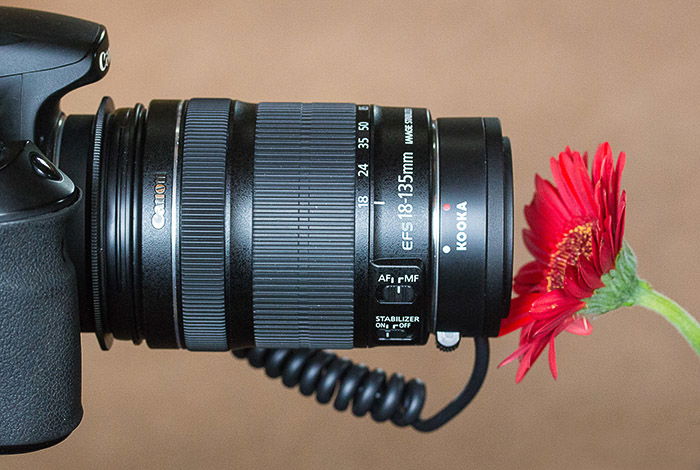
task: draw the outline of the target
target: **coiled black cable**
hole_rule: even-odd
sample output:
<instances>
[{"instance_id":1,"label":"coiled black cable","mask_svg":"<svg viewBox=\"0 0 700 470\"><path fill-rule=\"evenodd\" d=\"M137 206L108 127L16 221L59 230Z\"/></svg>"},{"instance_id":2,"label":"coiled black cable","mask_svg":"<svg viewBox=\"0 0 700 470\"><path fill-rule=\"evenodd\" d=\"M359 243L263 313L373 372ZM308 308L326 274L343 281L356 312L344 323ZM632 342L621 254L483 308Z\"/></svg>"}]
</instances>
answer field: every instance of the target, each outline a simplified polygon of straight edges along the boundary
<instances>
[{"instance_id":1,"label":"coiled black cable","mask_svg":"<svg viewBox=\"0 0 700 470\"><path fill-rule=\"evenodd\" d=\"M374 420L380 422L388 420L399 426L411 426L420 431L427 432L437 429L449 421L465 408L477 394L486 376L489 359L489 346L487 337L476 337L475 341L475 356L473 369L470 378L465 387L455 399L433 416L425 420L420 417L426 398L426 385L419 379L406 380L401 374L393 374L387 379L386 373L380 369L371 370L366 366L338 356L328 351L315 349L255 348L233 351L234 356L248 361L252 367L265 369L266 374L272 378L282 377L283 384L290 388L298 385L301 393L308 396L315 392L317 401L324 404L330 402L335 394L334 407L342 412L350 406L354 415L363 416L369 412Z\"/></svg>"}]
</instances>

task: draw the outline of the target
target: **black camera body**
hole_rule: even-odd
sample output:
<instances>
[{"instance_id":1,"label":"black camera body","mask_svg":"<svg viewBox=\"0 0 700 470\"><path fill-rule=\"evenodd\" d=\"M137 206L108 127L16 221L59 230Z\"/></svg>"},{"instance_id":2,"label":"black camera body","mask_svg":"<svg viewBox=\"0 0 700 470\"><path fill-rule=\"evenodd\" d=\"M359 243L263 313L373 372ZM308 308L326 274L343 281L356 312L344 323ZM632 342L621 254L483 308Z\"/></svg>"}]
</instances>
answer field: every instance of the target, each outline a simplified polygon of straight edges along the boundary
<instances>
[{"instance_id":1,"label":"black camera body","mask_svg":"<svg viewBox=\"0 0 700 470\"><path fill-rule=\"evenodd\" d=\"M51 446L68 436L81 420L80 332L95 332L103 350L116 338L161 348L232 352L240 358L327 404L333 399L335 408L423 431L435 430L460 412L478 392L488 369L488 336L496 336L509 307L512 270L512 178L510 144L496 118L432 118L428 109L339 103L249 103L227 99L155 100L147 107L117 108L105 97L95 115L63 115L58 104L67 92L103 78L110 66L107 32L100 24L49 13L0 6L0 453L24 452ZM471 378L462 393L442 411L426 421L419 417L426 397L423 383L351 363L319 348L423 345L432 333L441 350L454 351L463 336L474 338L477 353Z\"/></svg>"},{"instance_id":2,"label":"black camera body","mask_svg":"<svg viewBox=\"0 0 700 470\"><path fill-rule=\"evenodd\" d=\"M78 424L82 418L81 395L80 331L76 274L65 248L66 226L81 196L80 191L50 160L56 140L55 130L61 115L58 102L68 91L101 78L107 71L109 64L107 35L104 27L90 22L47 13L3 7L0 11L0 190L0 342L0 449L5 452L27 451L48 446L64 439Z\"/></svg>"}]
</instances>

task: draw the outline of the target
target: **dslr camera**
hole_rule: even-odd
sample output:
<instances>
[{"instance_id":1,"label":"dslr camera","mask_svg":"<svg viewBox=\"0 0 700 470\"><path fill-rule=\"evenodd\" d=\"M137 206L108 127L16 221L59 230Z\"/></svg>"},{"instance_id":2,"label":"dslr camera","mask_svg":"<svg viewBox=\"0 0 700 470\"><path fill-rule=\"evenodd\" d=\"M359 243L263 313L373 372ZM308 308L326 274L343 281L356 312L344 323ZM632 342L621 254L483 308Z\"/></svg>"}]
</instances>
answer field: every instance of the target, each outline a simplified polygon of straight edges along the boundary
<instances>
[{"instance_id":1,"label":"dslr camera","mask_svg":"<svg viewBox=\"0 0 700 470\"><path fill-rule=\"evenodd\" d=\"M82 417L80 332L93 332L104 351L118 338L154 348L182 348L194 351L229 351L322 403L422 431L437 429L472 401L484 379L488 364L488 337L496 336L509 307L512 271L512 178L510 145L496 118L433 118L428 109L347 103L245 102L226 98L153 101L117 109L109 97L103 99L94 115L64 115L59 101L69 91L101 79L110 69L107 30L99 24L51 13L0 7L0 452L28 452L58 443L74 430ZM441 350L453 351L464 337L474 338L474 369L462 393L433 417L421 418L426 385L350 362L325 349L425 345L432 334Z\"/></svg>"}]
</instances>

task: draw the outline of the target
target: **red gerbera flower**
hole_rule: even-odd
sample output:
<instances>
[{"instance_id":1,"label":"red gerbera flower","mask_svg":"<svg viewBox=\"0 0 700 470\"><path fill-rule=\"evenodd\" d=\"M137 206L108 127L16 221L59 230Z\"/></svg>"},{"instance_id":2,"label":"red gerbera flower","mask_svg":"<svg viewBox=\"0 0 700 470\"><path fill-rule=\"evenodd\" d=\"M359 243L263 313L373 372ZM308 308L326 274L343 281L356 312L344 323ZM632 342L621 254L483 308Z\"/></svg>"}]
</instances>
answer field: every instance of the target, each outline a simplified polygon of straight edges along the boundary
<instances>
[{"instance_id":1,"label":"red gerbera flower","mask_svg":"<svg viewBox=\"0 0 700 470\"><path fill-rule=\"evenodd\" d=\"M578 335L591 334L591 326L587 318L580 313L595 290L604 286L601 277L615 267L615 260L622 247L626 201L626 193L619 187L626 156L621 152L616 164L609 143L603 143L597 150L590 175L587 155L567 149L550 161L554 184L536 175L536 190L531 204L525 208L525 215L530 228L523 231L525 245L536 259L521 268L514 280L514 290L518 297L513 300L509 316L502 322L500 336L521 328L519 347L501 363L499 367L517 359L521 362L516 375L516 383L521 380L545 348L549 345L549 363L552 375L557 378L557 369L554 339L563 330Z\"/></svg>"}]
</instances>

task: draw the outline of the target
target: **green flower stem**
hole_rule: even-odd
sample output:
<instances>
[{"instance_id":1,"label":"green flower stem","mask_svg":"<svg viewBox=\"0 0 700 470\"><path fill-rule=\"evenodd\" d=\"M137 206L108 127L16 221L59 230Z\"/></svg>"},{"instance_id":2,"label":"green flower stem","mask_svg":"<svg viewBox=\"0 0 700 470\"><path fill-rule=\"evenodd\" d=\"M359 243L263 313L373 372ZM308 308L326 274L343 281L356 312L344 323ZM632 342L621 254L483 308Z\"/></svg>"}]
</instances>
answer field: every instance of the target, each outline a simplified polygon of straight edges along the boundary
<instances>
[{"instance_id":1,"label":"green flower stem","mask_svg":"<svg viewBox=\"0 0 700 470\"><path fill-rule=\"evenodd\" d=\"M676 302L662 294L656 291L644 281L640 281L635 298L636 304L656 312L662 316L677 329L698 355L700 356L700 322L691 315Z\"/></svg>"},{"instance_id":2,"label":"green flower stem","mask_svg":"<svg viewBox=\"0 0 700 470\"><path fill-rule=\"evenodd\" d=\"M584 300L586 306L578 314L589 316L598 316L622 307L638 305L659 313L677 329L700 357L700 323L677 303L671 299L656 291L646 282L640 279L637 273L637 258L629 245L624 243L616 259L615 268L602 276L603 287L595 290L592 296Z\"/></svg>"}]
</instances>

